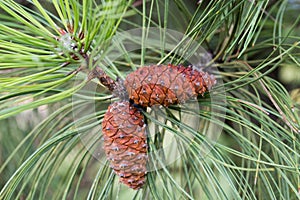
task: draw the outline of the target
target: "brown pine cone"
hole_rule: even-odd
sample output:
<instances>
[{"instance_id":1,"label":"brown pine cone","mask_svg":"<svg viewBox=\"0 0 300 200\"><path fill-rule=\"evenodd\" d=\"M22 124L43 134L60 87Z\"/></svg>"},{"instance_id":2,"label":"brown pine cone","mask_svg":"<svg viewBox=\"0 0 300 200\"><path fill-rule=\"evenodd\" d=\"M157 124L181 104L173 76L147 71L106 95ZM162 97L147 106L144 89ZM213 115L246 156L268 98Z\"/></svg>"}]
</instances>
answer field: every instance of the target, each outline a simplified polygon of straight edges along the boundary
<instances>
[{"instance_id":1,"label":"brown pine cone","mask_svg":"<svg viewBox=\"0 0 300 200\"><path fill-rule=\"evenodd\" d=\"M145 182L145 177L147 172L146 168L147 156L147 142L146 127L143 114L136 108L130 105L129 101L121 101L112 103L105 114L102 124L102 129L104 141L104 148L107 157L114 171L120 178L120 182L125 184L134 189L138 189L142 187Z\"/></svg>"},{"instance_id":2,"label":"brown pine cone","mask_svg":"<svg viewBox=\"0 0 300 200\"><path fill-rule=\"evenodd\" d=\"M185 67L181 65L177 66L169 64L170 65L155 65L142 67L135 71L129 74L126 78L124 82L125 86L130 98L134 103L144 107L155 105L161 105L168 106L172 104L183 103L189 99L197 97L200 93L202 95L210 89L216 82L215 78L211 75L205 72L195 70L191 67Z\"/></svg>"}]
</instances>

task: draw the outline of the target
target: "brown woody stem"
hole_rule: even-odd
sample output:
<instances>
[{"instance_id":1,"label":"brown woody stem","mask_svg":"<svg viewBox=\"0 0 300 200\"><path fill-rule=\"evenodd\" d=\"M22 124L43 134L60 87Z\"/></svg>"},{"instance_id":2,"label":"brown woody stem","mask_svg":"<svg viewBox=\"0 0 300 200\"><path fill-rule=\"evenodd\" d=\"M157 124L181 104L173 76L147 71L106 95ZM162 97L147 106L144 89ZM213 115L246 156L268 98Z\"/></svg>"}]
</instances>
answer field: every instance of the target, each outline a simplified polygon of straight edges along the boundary
<instances>
[{"instance_id":1,"label":"brown woody stem","mask_svg":"<svg viewBox=\"0 0 300 200\"><path fill-rule=\"evenodd\" d=\"M106 87L111 91L113 92L116 88L117 86L116 82L112 79L98 66L96 66L91 72L89 75L88 80L90 80L94 78L98 78L98 79L101 83L102 84Z\"/></svg>"}]
</instances>

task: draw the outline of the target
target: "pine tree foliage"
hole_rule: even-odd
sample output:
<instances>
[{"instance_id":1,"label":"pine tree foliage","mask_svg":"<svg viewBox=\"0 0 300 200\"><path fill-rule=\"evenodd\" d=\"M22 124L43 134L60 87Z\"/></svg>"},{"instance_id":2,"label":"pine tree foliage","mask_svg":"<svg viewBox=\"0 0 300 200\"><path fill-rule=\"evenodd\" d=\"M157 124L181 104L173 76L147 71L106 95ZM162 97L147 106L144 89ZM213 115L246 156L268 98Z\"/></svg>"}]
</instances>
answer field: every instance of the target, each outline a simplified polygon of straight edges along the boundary
<instances>
[{"instance_id":1,"label":"pine tree foliage","mask_svg":"<svg viewBox=\"0 0 300 200\"><path fill-rule=\"evenodd\" d=\"M263 0L197 1L141 0L134 1L116 0L52 0L47 1L29 0L25 1L1 0L0 5L0 175L0 199L300 199L300 106L299 79L295 78L300 71L299 42L299 2L286 0L274 1ZM119 179L109 166L102 149L101 123L109 104L117 99L96 80L88 80L89 72L98 65L113 79L124 78L129 72L149 63L156 64L190 64L176 53L185 50L186 55L193 54L193 45L189 44L188 39L195 41L210 53L212 58L210 65L218 81L211 93L199 97L196 102L156 109L142 111L148 124L149 165L151 169L147 174L145 186L137 191L119 183ZM132 42L139 46L138 50L128 51L125 46L111 46L120 38L116 36L134 28L141 30L141 35L131 35ZM185 37L169 51L163 46L168 43L168 28L183 33ZM221 127L219 138L205 136L211 124ZM160 40L151 39L149 34L152 27L157 29ZM138 41L147 41L161 48L147 49L144 43ZM181 155L173 162L168 163L168 158L175 157L177 152ZM122 56L115 55L116 50L123 52ZM196 118L199 124L188 124ZM98 85L91 90L86 88L91 85ZM291 85L283 81L294 80ZM278 73L284 77L279 80ZM201 109L192 109L196 105ZM209 153L203 153L208 147ZM172 139L172 144L165 145Z\"/></svg>"}]
</instances>

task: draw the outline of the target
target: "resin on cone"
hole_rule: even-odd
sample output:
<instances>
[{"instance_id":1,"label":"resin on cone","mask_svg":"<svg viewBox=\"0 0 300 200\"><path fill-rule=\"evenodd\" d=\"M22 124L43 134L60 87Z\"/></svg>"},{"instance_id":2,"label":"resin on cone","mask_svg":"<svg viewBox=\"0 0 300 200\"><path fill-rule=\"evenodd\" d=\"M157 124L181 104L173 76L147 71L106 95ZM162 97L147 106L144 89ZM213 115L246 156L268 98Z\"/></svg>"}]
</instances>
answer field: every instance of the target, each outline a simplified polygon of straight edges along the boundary
<instances>
[{"instance_id":1,"label":"resin on cone","mask_svg":"<svg viewBox=\"0 0 300 200\"><path fill-rule=\"evenodd\" d=\"M136 108L130 105L129 101L119 101L111 104L105 114L102 124L102 129L104 140L104 149L107 157L115 173L120 177L120 181L133 189L140 189L145 183L147 155L147 142L146 127L143 114Z\"/></svg>"},{"instance_id":2,"label":"resin on cone","mask_svg":"<svg viewBox=\"0 0 300 200\"><path fill-rule=\"evenodd\" d=\"M216 83L214 76L210 75L206 72L199 71L190 67L185 67L181 65L177 66L169 64L170 65L155 65L142 67L135 71L129 74L124 81L125 87L128 93L129 97L134 103L143 107L158 105L168 106L172 104L184 103L186 101L192 98L196 98L199 94L202 95L206 92L210 90L212 86Z\"/></svg>"}]
</instances>

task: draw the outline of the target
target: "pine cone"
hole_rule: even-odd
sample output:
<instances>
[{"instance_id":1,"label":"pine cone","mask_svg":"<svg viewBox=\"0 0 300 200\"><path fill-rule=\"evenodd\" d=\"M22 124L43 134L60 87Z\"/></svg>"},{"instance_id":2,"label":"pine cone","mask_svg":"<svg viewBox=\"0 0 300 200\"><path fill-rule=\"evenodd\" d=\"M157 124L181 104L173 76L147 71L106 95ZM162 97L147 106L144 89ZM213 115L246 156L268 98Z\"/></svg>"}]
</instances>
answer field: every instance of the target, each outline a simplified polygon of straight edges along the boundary
<instances>
[{"instance_id":1,"label":"pine cone","mask_svg":"<svg viewBox=\"0 0 300 200\"><path fill-rule=\"evenodd\" d=\"M114 171L120 178L120 182L125 184L134 189L138 189L142 187L145 181L145 177L147 172L146 168L147 154L147 138L143 114L136 108L130 105L129 101L121 101L112 103L105 114L102 124L102 129L104 140L104 147L103 147Z\"/></svg>"},{"instance_id":2,"label":"pine cone","mask_svg":"<svg viewBox=\"0 0 300 200\"><path fill-rule=\"evenodd\" d=\"M181 65L175 66L170 64L168 65L155 65L142 67L135 71L129 74L126 78L124 83L127 91L128 91L129 97L134 103L144 107L150 106L158 104L161 105L168 106L172 104L183 103L189 99L197 97L200 93L202 95L210 89L216 82L215 78L211 75L205 72L195 70L191 67L185 67Z\"/></svg>"}]
</instances>

